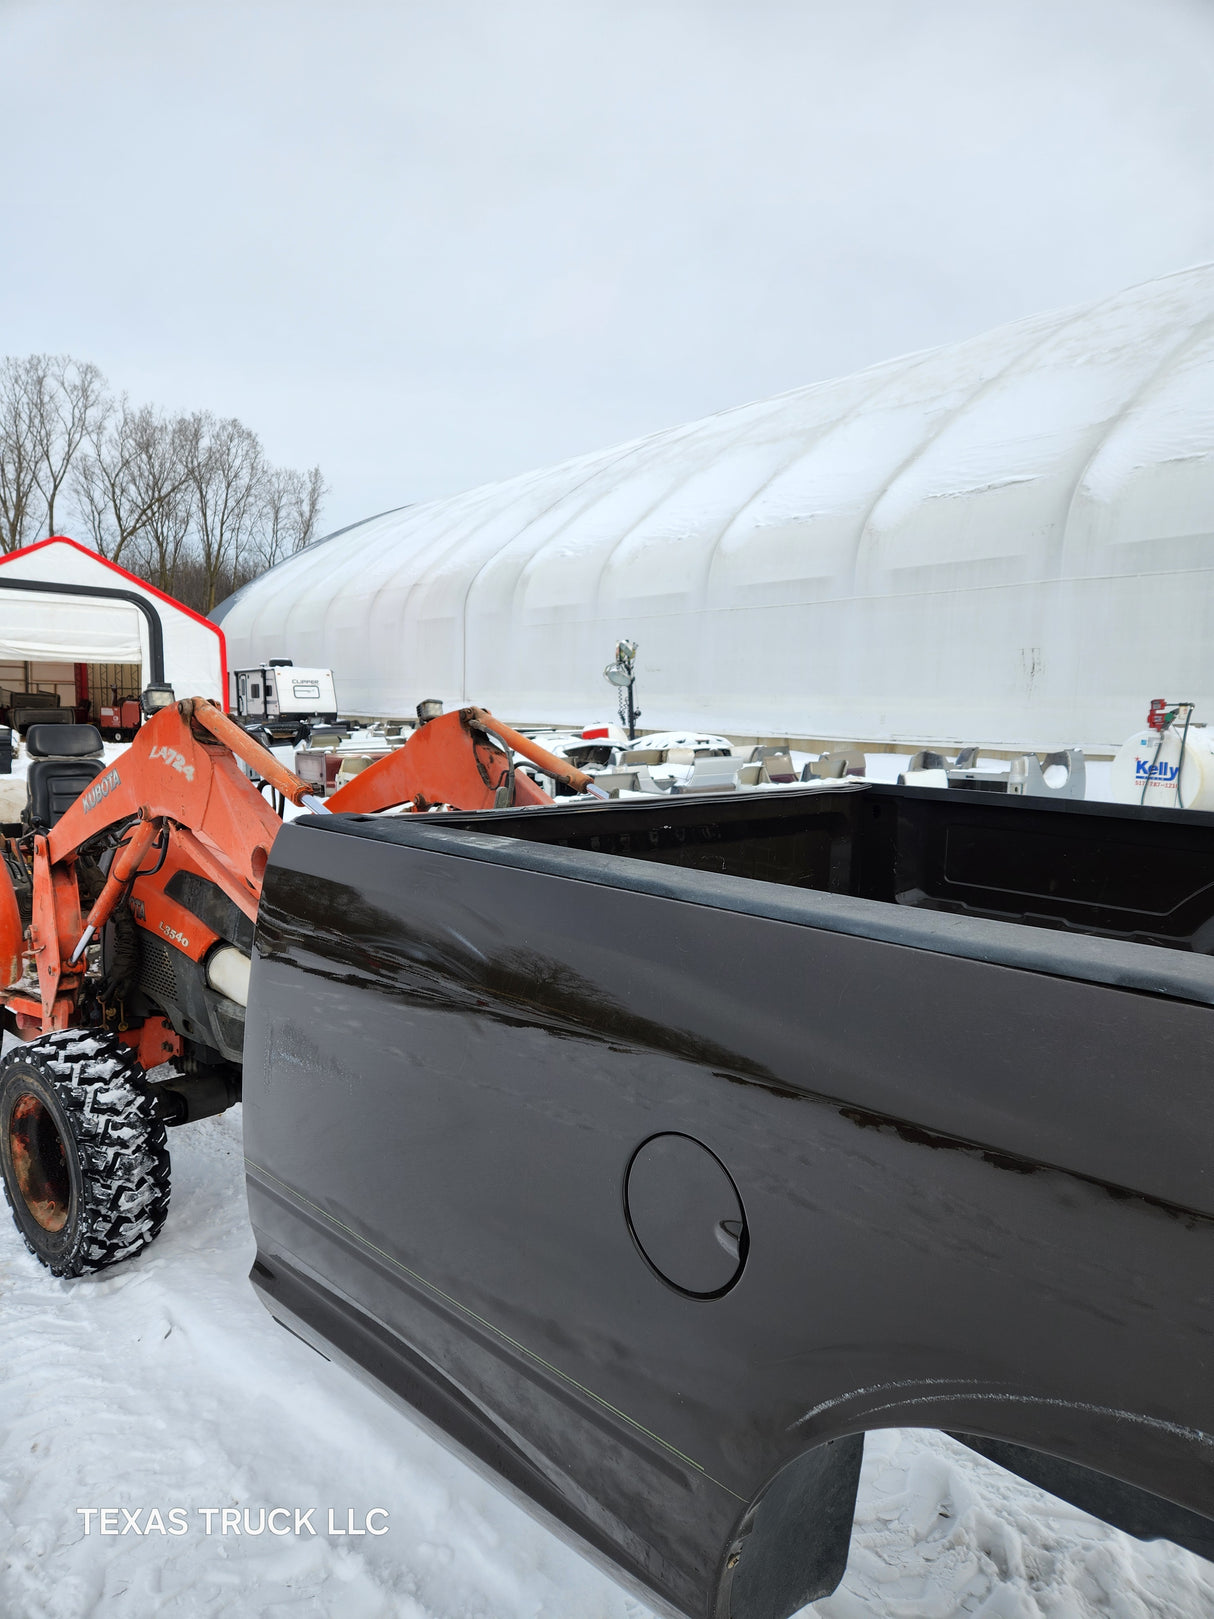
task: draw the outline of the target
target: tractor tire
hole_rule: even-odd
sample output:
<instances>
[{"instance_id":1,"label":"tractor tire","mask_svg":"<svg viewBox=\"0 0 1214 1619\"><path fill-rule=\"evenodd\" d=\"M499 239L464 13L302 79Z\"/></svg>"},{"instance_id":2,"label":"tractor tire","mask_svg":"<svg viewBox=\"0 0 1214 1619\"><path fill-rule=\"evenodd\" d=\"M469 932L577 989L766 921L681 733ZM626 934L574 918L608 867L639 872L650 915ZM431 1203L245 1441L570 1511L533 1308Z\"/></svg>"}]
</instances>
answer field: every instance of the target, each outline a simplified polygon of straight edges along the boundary
<instances>
[{"instance_id":1,"label":"tractor tire","mask_svg":"<svg viewBox=\"0 0 1214 1619\"><path fill-rule=\"evenodd\" d=\"M114 1035L78 1030L46 1034L0 1059L0 1165L6 1198L27 1248L56 1276L74 1277L97 1272L134 1256L154 1240L166 1219L170 1189L170 1168L164 1128L134 1053Z\"/></svg>"}]
</instances>

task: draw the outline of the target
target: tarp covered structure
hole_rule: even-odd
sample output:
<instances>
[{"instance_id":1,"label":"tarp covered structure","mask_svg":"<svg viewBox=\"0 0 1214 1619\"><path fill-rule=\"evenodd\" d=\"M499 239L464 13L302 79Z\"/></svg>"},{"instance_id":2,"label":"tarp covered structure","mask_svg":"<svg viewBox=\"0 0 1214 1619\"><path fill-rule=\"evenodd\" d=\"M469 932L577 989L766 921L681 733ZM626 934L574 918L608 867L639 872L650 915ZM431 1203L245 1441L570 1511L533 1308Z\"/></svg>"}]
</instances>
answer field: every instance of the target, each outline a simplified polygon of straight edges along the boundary
<instances>
[{"instance_id":1,"label":"tarp covered structure","mask_svg":"<svg viewBox=\"0 0 1214 1619\"><path fill-rule=\"evenodd\" d=\"M279 656L335 668L339 700L346 711L406 715L420 697L479 702L516 721L579 720L611 711L601 669L622 635L639 642L638 695L645 727L694 725L741 734L1091 745L1122 740L1155 695L1193 699L1214 719L1214 265L1167 276L1085 307L1042 315L945 348L918 353L460 496L386 513L330 537L274 568L218 608L237 665Z\"/></svg>"},{"instance_id":2,"label":"tarp covered structure","mask_svg":"<svg viewBox=\"0 0 1214 1619\"><path fill-rule=\"evenodd\" d=\"M136 663L142 666L143 683L166 679L179 697L200 695L227 704L224 636L219 627L94 552L65 537L55 537L0 557L0 659L81 663Z\"/></svg>"}]
</instances>

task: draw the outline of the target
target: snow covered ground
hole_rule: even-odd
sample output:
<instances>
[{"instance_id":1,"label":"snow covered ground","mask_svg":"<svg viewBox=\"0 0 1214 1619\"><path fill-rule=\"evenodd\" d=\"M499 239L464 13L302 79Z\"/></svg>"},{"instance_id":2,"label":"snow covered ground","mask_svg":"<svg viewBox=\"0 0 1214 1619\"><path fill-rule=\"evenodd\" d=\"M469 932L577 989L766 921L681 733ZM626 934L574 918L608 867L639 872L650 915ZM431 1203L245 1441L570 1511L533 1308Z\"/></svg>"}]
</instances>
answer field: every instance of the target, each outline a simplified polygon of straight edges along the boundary
<instances>
[{"instance_id":1,"label":"snow covered ground","mask_svg":"<svg viewBox=\"0 0 1214 1619\"><path fill-rule=\"evenodd\" d=\"M374 1393L275 1325L246 1280L254 1249L243 1189L240 1110L172 1133L174 1188L169 1220L159 1241L139 1258L98 1278L57 1282L32 1259L0 1209L0 1619L173 1619L646 1619L650 1612ZM849 1571L837 1593L805 1611L829 1619L1207 1619L1214 1614L1214 1567L1166 1543L1140 1544L1025 1484L937 1433L896 1430L868 1436ZM222 1534L222 1509L250 1510L252 1527L274 1506L311 1513L316 1534ZM153 1507L169 1529L185 1521L187 1533L101 1534L77 1509L127 1509L143 1528ZM328 1512L338 1528L363 1525L377 1507L382 1535L328 1535ZM874 777L882 778L897 756L873 755ZM217 1509L207 1535L203 1509Z\"/></svg>"}]
</instances>

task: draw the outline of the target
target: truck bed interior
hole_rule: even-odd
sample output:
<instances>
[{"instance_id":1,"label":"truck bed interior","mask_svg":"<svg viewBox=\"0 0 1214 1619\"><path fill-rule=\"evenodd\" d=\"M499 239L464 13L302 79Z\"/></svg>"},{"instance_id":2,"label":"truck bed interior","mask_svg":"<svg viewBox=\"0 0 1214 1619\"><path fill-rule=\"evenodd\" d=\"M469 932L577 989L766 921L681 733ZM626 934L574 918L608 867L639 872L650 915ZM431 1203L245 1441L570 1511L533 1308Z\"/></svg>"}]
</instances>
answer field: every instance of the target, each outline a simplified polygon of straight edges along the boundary
<instances>
[{"instance_id":1,"label":"truck bed interior","mask_svg":"<svg viewBox=\"0 0 1214 1619\"><path fill-rule=\"evenodd\" d=\"M1200 953L1214 953L1214 814L858 783L823 789L671 797L433 817L437 824L766 882Z\"/></svg>"}]
</instances>

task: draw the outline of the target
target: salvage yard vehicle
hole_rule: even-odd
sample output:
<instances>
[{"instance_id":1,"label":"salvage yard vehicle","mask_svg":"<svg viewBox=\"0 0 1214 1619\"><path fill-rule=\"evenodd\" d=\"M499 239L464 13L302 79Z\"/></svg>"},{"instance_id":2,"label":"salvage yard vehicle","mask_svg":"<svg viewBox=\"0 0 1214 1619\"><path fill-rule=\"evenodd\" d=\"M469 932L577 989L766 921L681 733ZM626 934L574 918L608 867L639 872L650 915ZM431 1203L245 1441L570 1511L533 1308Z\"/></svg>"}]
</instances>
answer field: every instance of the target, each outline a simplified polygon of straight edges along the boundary
<instances>
[{"instance_id":1,"label":"salvage yard vehicle","mask_svg":"<svg viewBox=\"0 0 1214 1619\"><path fill-rule=\"evenodd\" d=\"M39 1037L0 1065L0 1148L17 1223L40 1258L73 1275L144 1247L164 1203L139 1202L137 1175L160 1175L160 1109L211 1105L189 1076L149 1085L142 1069L173 1036L206 1074L228 1039L221 1079L242 1075L248 1194L257 1247L251 1281L277 1320L399 1401L660 1608L694 1619L782 1619L834 1588L844 1571L865 1431L932 1426L1126 1531L1214 1556L1214 960L1214 815L836 781L765 794L552 804L514 763L542 752L476 709L434 720L327 800L328 812L280 824L233 762L236 753L301 803L304 785L198 699L151 719L109 785L98 775L48 833L31 827L8 843L12 903L0 882L0 933L10 1013ZM108 1183L128 1238L66 1265L51 1226ZM136 924L138 1001L109 990L123 905ZM135 1146L87 1134L111 1107L150 1122ZM200 999L173 998L154 968L160 944ZM217 891L167 894L171 864ZM214 1021L242 998L240 1048Z\"/></svg>"}]
</instances>

